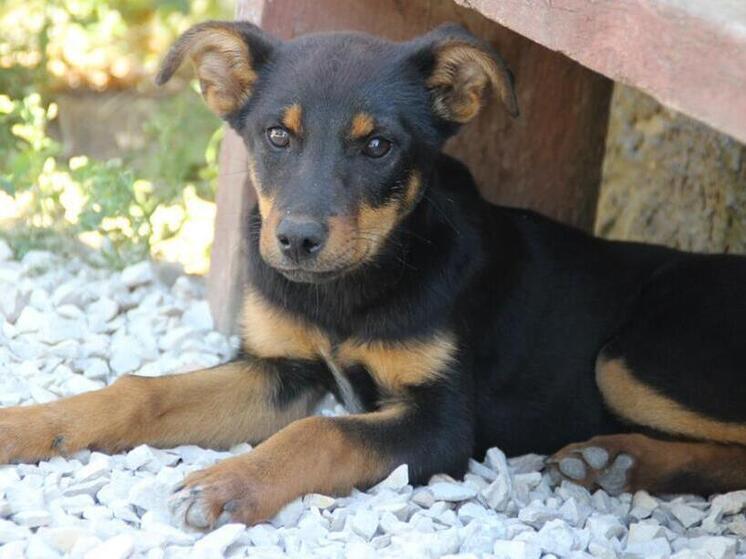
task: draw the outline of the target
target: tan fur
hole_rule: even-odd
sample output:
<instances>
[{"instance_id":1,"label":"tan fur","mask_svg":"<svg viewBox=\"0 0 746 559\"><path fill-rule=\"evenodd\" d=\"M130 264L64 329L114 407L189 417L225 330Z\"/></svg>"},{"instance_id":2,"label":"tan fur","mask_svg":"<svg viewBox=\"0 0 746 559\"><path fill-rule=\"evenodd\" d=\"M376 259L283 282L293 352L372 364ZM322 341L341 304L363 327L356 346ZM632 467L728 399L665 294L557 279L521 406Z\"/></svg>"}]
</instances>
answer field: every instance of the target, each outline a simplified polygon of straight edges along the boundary
<instances>
[{"instance_id":1,"label":"tan fur","mask_svg":"<svg viewBox=\"0 0 746 559\"><path fill-rule=\"evenodd\" d=\"M391 391L398 391L407 386L417 385L440 378L455 358L458 349L452 336L440 332L427 341L383 342L379 341L369 342L347 341L340 345L337 355L340 363L344 368L355 364L362 364L379 384Z\"/></svg>"},{"instance_id":2,"label":"tan fur","mask_svg":"<svg viewBox=\"0 0 746 559\"><path fill-rule=\"evenodd\" d=\"M294 420L308 415L321 394L310 393L284 408L277 408L271 400L276 387L260 367L243 363L230 363L218 367L185 374L152 378L133 376L123 377L107 388L42 405L0 409L0 431L3 435L0 458L3 463L13 460L31 461L74 452L84 448L95 448L110 452L116 452L144 443L159 446L175 446L181 444L198 444L210 447L226 447L244 441L259 442Z\"/></svg>"},{"instance_id":3,"label":"tan fur","mask_svg":"<svg viewBox=\"0 0 746 559\"><path fill-rule=\"evenodd\" d=\"M455 358L457 347L453 336L440 332L428 340L419 340L396 343L379 341L367 342L347 340L334 349L329 338L317 328L309 325L299 318L293 317L278 307L269 303L258 293L250 289L246 293L243 317L243 330L244 350L253 355L264 358L283 357L301 359L330 359L342 369L356 364L365 366L376 380L390 390L397 391L406 386L419 384L438 378Z\"/></svg>"},{"instance_id":4,"label":"tan fur","mask_svg":"<svg viewBox=\"0 0 746 559\"><path fill-rule=\"evenodd\" d=\"M302 134L302 107L297 102L296 104L291 105L284 110L282 118L282 125L299 138Z\"/></svg>"},{"instance_id":5,"label":"tan fur","mask_svg":"<svg viewBox=\"0 0 746 559\"><path fill-rule=\"evenodd\" d=\"M279 223L281 217L280 213L275 208L273 196L264 192L260 185L256 184L257 203L262 221L260 233L259 244L260 251L263 256L277 262L281 262L281 255L278 243L276 237L276 229Z\"/></svg>"},{"instance_id":6,"label":"tan fur","mask_svg":"<svg viewBox=\"0 0 746 559\"><path fill-rule=\"evenodd\" d=\"M317 329L292 316L282 309L266 301L262 296L252 289L246 290L243 312L243 348L250 354L264 358L276 358L280 357L300 359L318 359L321 351L331 352L331 345L328 339Z\"/></svg>"},{"instance_id":7,"label":"tan fur","mask_svg":"<svg viewBox=\"0 0 746 559\"><path fill-rule=\"evenodd\" d=\"M419 197L420 192L422 188L422 184L421 173L417 170L413 170L406 185L401 208L402 213L408 213L414 206Z\"/></svg>"},{"instance_id":8,"label":"tan fur","mask_svg":"<svg viewBox=\"0 0 746 559\"><path fill-rule=\"evenodd\" d=\"M746 444L746 425L718 421L688 409L676 402L660 394L634 377L621 359L606 360L600 359L596 369L596 380L605 401L613 411L623 418L638 424L654 428L664 432L713 441Z\"/></svg>"},{"instance_id":9,"label":"tan fur","mask_svg":"<svg viewBox=\"0 0 746 559\"><path fill-rule=\"evenodd\" d=\"M374 118L370 114L363 112L359 112L354 115L351 123L349 135L351 139L361 139L367 137L375 128Z\"/></svg>"},{"instance_id":10,"label":"tan fur","mask_svg":"<svg viewBox=\"0 0 746 559\"><path fill-rule=\"evenodd\" d=\"M250 95L257 76L251 65L251 57L248 47L242 37L232 28L211 26L198 28L186 33L173 49L174 55L170 56L164 65L168 63L177 67L185 55L193 62L203 95L208 106L219 116L225 116L237 109L247 100Z\"/></svg>"},{"instance_id":11,"label":"tan fur","mask_svg":"<svg viewBox=\"0 0 746 559\"><path fill-rule=\"evenodd\" d=\"M343 215L337 215L328 218L328 223L329 231L325 249L320 256L322 267L327 267L333 264L340 264L346 266L354 266L358 261L360 252L359 250L361 242L357 234L355 220L349 216Z\"/></svg>"},{"instance_id":12,"label":"tan fur","mask_svg":"<svg viewBox=\"0 0 746 559\"><path fill-rule=\"evenodd\" d=\"M413 170L406 184L401 199L393 200L382 206L376 208L366 205L362 205L354 219L343 215L329 219L329 236L324 253L320 256L320 268L329 266L329 261L342 262L347 266L355 266L370 260L376 255L392 231L405 215L412 210L419 196L422 186L421 173L417 170Z\"/></svg>"},{"instance_id":13,"label":"tan fur","mask_svg":"<svg viewBox=\"0 0 746 559\"><path fill-rule=\"evenodd\" d=\"M390 390L397 391L406 386L419 384L438 378L455 358L457 347L453 336L443 333L435 334L431 339L396 343L379 341L367 342L347 340L334 349L329 338L317 328L309 325L299 318L293 317L280 308L267 302L262 296L250 288L246 293L243 317L243 329L244 351L262 358L330 359L342 369L357 364L365 366L376 380Z\"/></svg>"},{"instance_id":14,"label":"tan fur","mask_svg":"<svg viewBox=\"0 0 746 559\"><path fill-rule=\"evenodd\" d=\"M391 232L407 211L402 200L393 200L380 207L362 206L357 213L351 216L335 216L328 219L329 234L323 249L312 263L315 271L350 270L372 259L382 247ZM275 237L275 232L280 216L274 208L271 198L265 195L257 188L260 212L263 220L260 236L260 251L266 261L277 266L283 266L283 259Z\"/></svg>"},{"instance_id":15,"label":"tan fur","mask_svg":"<svg viewBox=\"0 0 746 559\"><path fill-rule=\"evenodd\" d=\"M272 212L273 208L274 201L272 197L263 193L257 188L257 201L259 209L260 215L264 221L270 220L270 216Z\"/></svg>"},{"instance_id":16,"label":"tan fur","mask_svg":"<svg viewBox=\"0 0 746 559\"><path fill-rule=\"evenodd\" d=\"M272 517L286 503L307 493L346 494L354 487L365 487L377 482L388 474L394 465L366 446L365 441L348 435L340 424L361 421L366 423L381 424L397 420L405 410L404 406L395 406L383 410L363 415L340 418L311 417L295 422L272 437L249 454L226 460L212 467L187 477L186 485L201 487L213 521L218 517L225 503L232 502L236 504L233 520L252 524Z\"/></svg>"},{"instance_id":17,"label":"tan fur","mask_svg":"<svg viewBox=\"0 0 746 559\"><path fill-rule=\"evenodd\" d=\"M509 75L489 54L470 44L453 41L446 43L437 49L435 69L426 84L435 92L434 101L434 111L445 119L461 123L468 122L476 116L485 100L490 88L493 88L505 104L511 115L518 114L517 104Z\"/></svg>"},{"instance_id":18,"label":"tan fur","mask_svg":"<svg viewBox=\"0 0 746 559\"><path fill-rule=\"evenodd\" d=\"M400 219L399 204L394 200L380 207L375 207L363 205L359 208L357 216L358 250L363 260L369 260L376 255Z\"/></svg>"}]
</instances>

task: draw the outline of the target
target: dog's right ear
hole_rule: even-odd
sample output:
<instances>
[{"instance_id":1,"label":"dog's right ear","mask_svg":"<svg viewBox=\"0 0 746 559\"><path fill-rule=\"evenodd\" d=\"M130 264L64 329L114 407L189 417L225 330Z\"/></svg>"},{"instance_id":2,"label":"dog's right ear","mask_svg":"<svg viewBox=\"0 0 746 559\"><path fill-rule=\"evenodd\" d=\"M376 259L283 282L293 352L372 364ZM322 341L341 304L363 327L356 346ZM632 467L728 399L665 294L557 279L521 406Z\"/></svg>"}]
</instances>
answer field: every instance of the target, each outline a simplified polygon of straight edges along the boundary
<instances>
[{"instance_id":1,"label":"dog's right ear","mask_svg":"<svg viewBox=\"0 0 746 559\"><path fill-rule=\"evenodd\" d=\"M222 118L226 118L232 113L243 106L250 96L261 67L270 57L276 41L256 26L247 22L229 22L211 21L196 25L184 32L171 48L162 62L155 80L157 85L164 85L181 65L185 57L189 58L194 65L204 99L212 111Z\"/></svg>"}]
</instances>

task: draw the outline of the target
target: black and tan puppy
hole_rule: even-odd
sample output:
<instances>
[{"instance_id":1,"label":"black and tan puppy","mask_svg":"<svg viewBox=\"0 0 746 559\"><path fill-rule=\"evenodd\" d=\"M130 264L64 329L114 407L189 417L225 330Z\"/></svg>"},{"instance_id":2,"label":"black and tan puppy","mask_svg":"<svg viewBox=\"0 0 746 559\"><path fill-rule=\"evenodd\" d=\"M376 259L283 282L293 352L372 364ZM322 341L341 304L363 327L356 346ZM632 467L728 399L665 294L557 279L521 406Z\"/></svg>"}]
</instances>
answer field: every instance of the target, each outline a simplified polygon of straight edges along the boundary
<instances>
[{"instance_id":1,"label":"black and tan puppy","mask_svg":"<svg viewBox=\"0 0 746 559\"><path fill-rule=\"evenodd\" d=\"M746 366L746 258L689 255L662 248L598 240L527 211L497 208L482 201L466 167L439 152L446 139L474 117L492 92L514 116L518 111L510 74L494 52L463 29L448 25L404 44L353 33L313 35L282 43L247 23L204 23L186 32L169 52L157 80L165 83L186 58L194 63L207 104L242 136L251 155L251 175L260 201L250 223L249 285L245 294L243 349L236 361L208 370L164 378L124 377L109 388L45 405L3 410L0 414L0 460L35 460L88 447L116 451L141 443L166 446L187 443L224 447L242 441L263 442L252 452L191 475L177 496L188 522L205 527L225 512L249 524L272 516L284 503L307 492L341 493L379 481L400 463L408 463L414 483L441 471L460 476L470 458L497 444L510 454L557 452L549 462L555 473L614 492L644 488L656 491L717 491L746 486ZM347 417L306 417L327 389L336 392L355 412Z\"/></svg>"}]
</instances>

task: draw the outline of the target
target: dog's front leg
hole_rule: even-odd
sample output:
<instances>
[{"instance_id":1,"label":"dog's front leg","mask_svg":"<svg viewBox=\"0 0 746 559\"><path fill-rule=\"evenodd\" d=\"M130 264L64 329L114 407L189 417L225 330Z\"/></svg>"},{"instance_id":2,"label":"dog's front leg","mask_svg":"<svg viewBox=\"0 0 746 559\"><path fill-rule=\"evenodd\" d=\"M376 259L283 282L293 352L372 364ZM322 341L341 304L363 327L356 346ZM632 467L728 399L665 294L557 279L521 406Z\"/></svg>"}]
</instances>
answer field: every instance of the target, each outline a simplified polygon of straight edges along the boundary
<instances>
[{"instance_id":1,"label":"dog's front leg","mask_svg":"<svg viewBox=\"0 0 746 559\"><path fill-rule=\"evenodd\" d=\"M250 524L271 518L284 505L297 497L312 492L335 495L346 494L354 487L367 487L382 479L398 465L408 463L412 482L423 482L438 471L461 475L472 451L473 431L464 400L442 381L435 384L418 387L405 396L374 412L335 418L316 416L296 421L247 454L226 460L189 476L171 500L177 512L189 524L198 528L211 527L225 511L232 520Z\"/></svg>"},{"instance_id":2,"label":"dog's front leg","mask_svg":"<svg viewBox=\"0 0 746 559\"><path fill-rule=\"evenodd\" d=\"M291 422L307 415L323 393L325 369L320 363L278 359L264 360L247 357L212 368L184 374L153 378L134 376L122 377L107 388L45 404L0 409L0 462L34 461L87 448L115 452L144 443L160 446L195 444L213 447L226 447L245 440L256 444Z\"/></svg>"}]
</instances>

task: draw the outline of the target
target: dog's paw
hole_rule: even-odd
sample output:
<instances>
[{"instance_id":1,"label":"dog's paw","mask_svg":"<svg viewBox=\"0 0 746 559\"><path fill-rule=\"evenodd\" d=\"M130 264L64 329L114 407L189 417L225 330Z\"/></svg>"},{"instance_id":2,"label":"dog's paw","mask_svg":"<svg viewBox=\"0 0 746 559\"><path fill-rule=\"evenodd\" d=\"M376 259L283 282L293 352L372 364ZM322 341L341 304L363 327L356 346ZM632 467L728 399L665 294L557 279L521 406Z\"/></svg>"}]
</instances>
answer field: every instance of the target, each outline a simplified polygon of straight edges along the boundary
<instances>
[{"instance_id":1,"label":"dog's paw","mask_svg":"<svg viewBox=\"0 0 746 559\"><path fill-rule=\"evenodd\" d=\"M633 476L638 463L637 459L614 435L609 437L597 437L585 443L573 444L566 447L547 459L547 470L554 481L568 480L583 486L590 490L601 489L612 495L617 495L623 492L634 490Z\"/></svg>"},{"instance_id":2,"label":"dog's paw","mask_svg":"<svg viewBox=\"0 0 746 559\"><path fill-rule=\"evenodd\" d=\"M183 525L200 530L205 530L223 523L220 521L226 517L225 511L215 519L209 504L200 486L196 486L186 487L182 485L175 489L169 501L169 506L172 513Z\"/></svg>"},{"instance_id":3,"label":"dog's paw","mask_svg":"<svg viewBox=\"0 0 746 559\"><path fill-rule=\"evenodd\" d=\"M264 479L252 466L252 462L249 456L239 456L219 463L214 466L190 474L174 491L168 502L173 515L186 526L200 530L210 529L228 522L239 522L249 525L268 519L278 511L282 504L277 502L273 497L269 481Z\"/></svg>"},{"instance_id":4,"label":"dog's paw","mask_svg":"<svg viewBox=\"0 0 746 559\"><path fill-rule=\"evenodd\" d=\"M53 429L54 421L50 420L49 413L41 406L29 406L27 407L16 407L0 409L0 464L28 462L33 462L65 453L67 445L66 437Z\"/></svg>"}]
</instances>

